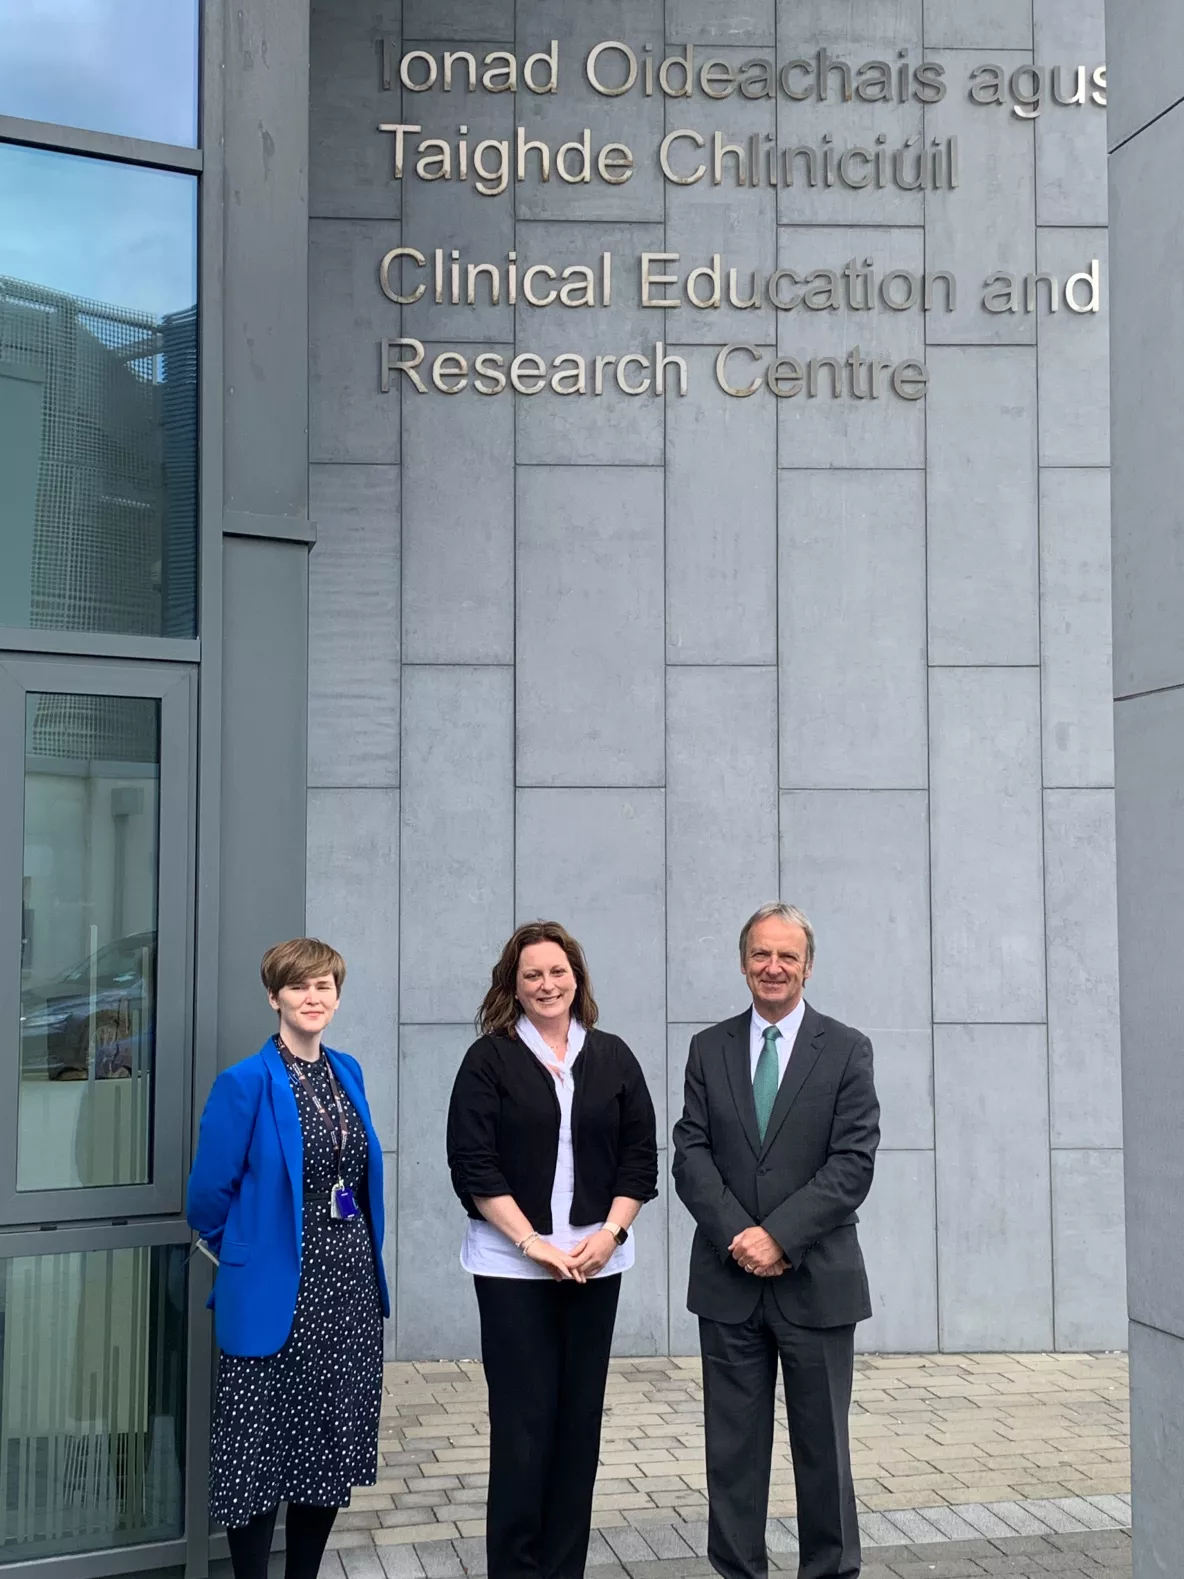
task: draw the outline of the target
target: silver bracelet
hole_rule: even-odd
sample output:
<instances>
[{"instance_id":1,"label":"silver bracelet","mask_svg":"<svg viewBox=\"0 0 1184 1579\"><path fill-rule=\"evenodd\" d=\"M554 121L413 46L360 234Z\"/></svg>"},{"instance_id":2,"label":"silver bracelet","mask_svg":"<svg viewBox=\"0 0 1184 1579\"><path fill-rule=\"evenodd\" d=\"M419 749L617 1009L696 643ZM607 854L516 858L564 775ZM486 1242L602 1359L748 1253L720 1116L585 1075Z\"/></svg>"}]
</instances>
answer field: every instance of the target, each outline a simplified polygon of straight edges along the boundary
<instances>
[{"instance_id":1,"label":"silver bracelet","mask_svg":"<svg viewBox=\"0 0 1184 1579\"><path fill-rule=\"evenodd\" d=\"M538 1231L534 1231L518 1243L517 1247L521 1254L526 1257L527 1251L532 1242L541 1237Z\"/></svg>"}]
</instances>

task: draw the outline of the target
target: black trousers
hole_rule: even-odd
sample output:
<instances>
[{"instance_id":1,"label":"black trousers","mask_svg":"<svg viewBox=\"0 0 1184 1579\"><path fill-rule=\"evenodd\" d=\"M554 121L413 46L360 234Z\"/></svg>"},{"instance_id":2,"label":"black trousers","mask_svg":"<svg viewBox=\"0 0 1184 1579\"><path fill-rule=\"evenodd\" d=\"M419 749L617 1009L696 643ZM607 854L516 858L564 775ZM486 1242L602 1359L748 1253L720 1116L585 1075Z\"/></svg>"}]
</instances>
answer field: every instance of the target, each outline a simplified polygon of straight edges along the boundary
<instances>
[{"instance_id":1,"label":"black trousers","mask_svg":"<svg viewBox=\"0 0 1184 1579\"><path fill-rule=\"evenodd\" d=\"M854 1367L854 1326L814 1329L793 1325L782 1317L771 1288L765 1288L754 1315L743 1323L727 1324L700 1318L709 1508L708 1554L713 1567L727 1579L767 1579L768 1565L765 1532L769 1496L777 1367L780 1360L784 1381L797 1502L800 1553L798 1579L853 1579L860 1573L860 1545L849 1445L848 1422Z\"/></svg>"},{"instance_id":2,"label":"black trousers","mask_svg":"<svg viewBox=\"0 0 1184 1579\"><path fill-rule=\"evenodd\" d=\"M474 1280L480 1313L483 1363L489 1397L490 1449L486 1541L489 1579L580 1579L584 1573L599 1452L602 1412L620 1285L619 1274L581 1284L477 1276Z\"/></svg>"}]
</instances>

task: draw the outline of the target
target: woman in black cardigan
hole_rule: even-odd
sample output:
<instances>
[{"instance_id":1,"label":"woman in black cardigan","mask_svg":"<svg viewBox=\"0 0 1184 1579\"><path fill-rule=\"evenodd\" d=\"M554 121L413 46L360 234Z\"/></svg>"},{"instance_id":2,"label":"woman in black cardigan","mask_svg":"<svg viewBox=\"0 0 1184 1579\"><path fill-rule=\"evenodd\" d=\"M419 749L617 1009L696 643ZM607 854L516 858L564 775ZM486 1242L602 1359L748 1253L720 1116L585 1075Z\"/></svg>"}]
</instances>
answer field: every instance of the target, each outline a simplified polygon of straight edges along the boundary
<instances>
[{"instance_id":1,"label":"woman in black cardigan","mask_svg":"<svg viewBox=\"0 0 1184 1579\"><path fill-rule=\"evenodd\" d=\"M622 1039L595 1029L597 1013L582 948L557 922L536 922L518 928L504 948L479 1015L480 1038L469 1048L454 1083L446 1133L452 1181L470 1218L460 1260L475 1277L491 1425L487 1531L488 1579L580 1579L584 1572L599 1451L601 1418L621 1276L633 1263L632 1222L658 1189L654 1108L639 1063Z\"/></svg>"}]
</instances>

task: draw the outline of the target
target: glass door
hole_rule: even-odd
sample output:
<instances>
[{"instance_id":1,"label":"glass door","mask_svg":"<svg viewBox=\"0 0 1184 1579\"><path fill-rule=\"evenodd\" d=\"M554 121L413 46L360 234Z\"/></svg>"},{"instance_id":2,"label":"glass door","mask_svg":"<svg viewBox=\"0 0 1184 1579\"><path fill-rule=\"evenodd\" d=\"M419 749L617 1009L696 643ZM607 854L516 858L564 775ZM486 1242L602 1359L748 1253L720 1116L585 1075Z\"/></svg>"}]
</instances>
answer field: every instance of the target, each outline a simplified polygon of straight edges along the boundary
<instances>
[{"instance_id":1,"label":"glass door","mask_svg":"<svg viewBox=\"0 0 1184 1579\"><path fill-rule=\"evenodd\" d=\"M180 1213L186 1116L186 1047L189 1028L187 946L190 903L192 679L184 668L0 657L0 756L7 765L0 789L0 1226Z\"/></svg>"}]
</instances>

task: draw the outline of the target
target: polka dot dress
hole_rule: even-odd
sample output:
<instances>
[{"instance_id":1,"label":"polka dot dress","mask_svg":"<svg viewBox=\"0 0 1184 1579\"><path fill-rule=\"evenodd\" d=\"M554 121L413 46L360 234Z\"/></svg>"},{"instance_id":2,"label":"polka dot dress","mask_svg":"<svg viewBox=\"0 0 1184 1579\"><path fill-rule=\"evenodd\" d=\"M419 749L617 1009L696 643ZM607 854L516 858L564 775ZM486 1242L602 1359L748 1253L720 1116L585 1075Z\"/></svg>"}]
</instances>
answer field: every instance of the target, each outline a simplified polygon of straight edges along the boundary
<instances>
[{"instance_id":1,"label":"polka dot dress","mask_svg":"<svg viewBox=\"0 0 1184 1579\"><path fill-rule=\"evenodd\" d=\"M365 1215L346 1221L331 1219L328 1194L337 1177L334 1148L328 1129L300 1081L292 1079L304 1141L304 1220L301 1276L291 1334L278 1354L262 1357L220 1355L211 1444L210 1513L215 1522L236 1529L285 1500L326 1507L349 1505L351 1487L375 1484L382 1381L382 1315L369 1228ZM342 1172L364 1210L367 1143L364 1127L344 1091L340 1092L350 1129ZM324 1056L316 1063L301 1066L327 1113L336 1118ZM326 1197L310 1202L309 1192Z\"/></svg>"}]
</instances>

